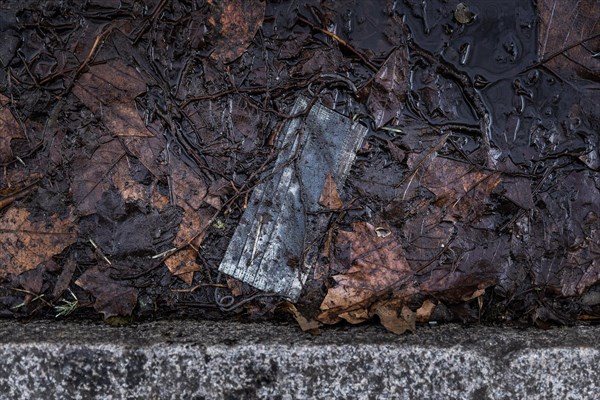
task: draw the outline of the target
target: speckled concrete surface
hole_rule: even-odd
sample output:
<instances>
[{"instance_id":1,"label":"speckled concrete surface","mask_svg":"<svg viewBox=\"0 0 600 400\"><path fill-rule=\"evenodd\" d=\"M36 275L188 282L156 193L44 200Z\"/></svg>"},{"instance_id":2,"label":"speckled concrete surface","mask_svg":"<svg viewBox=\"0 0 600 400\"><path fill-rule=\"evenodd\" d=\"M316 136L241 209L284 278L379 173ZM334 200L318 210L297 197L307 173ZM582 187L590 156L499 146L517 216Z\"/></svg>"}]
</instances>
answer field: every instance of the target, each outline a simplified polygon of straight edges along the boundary
<instances>
[{"instance_id":1,"label":"speckled concrete surface","mask_svg":"<svg viewBox=\"0 0 600 400\"><path fill-rule=\"evenodd\" d=\"M475 326L466 328L455 325L420 328L416 335L394 336L375 326L327 329L318 337L302 333L292 325L219 323L215 322L164 321L119 328L90 323L65 323L52 321L30 323L0 322L0 398L13 399L264 399L572 399L600 399L600 327L557 328L547 331Z\"/></svg>"}]
</instances>

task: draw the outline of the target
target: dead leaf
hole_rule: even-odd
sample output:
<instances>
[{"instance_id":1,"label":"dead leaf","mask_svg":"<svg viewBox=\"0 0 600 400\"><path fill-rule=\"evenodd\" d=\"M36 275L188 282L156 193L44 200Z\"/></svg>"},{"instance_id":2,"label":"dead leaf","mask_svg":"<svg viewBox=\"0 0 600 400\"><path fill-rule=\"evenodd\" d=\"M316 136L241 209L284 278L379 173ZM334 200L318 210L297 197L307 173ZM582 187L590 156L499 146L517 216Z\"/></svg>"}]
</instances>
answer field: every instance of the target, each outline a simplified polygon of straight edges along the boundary
<instances>
[{"instance_id":1,"label":"dead leaf","mask_svg":"<svg viewBox=\"0 0 600 400\"><path fill-rule=\"evenodd\" d=\"M52 299L59 299L63 293L69 286L72 278L77 266L76 262L72 258L68 258L64 264L61 272L59 276L56 281L52 294Z\"/></svg>"},{"instance_id":2,"label":"dead leaf","mask_svg":"<svg viewBox=\"0 0 600 400\"><path fill-rule=\"evenodd\" d=\"M538 31L538 54L540 59L551 57L561 50L565 50L562 54L555 57L545 64L550 67L558 69L562 72L574 71L583 76L592 74L598 77L600 73L600 59L594 57L594 53L600 46L600 23L600 3L596 0L581 0L576 2L568 0L539 0L537 4L539 18ZM592 40L586 40L593 37L597 37Z\"/></svg>"},{"instance_id":3,"label":"dead leaf","mask_svg":"<svg viewBox=\"0 0 600 400\"><path fill-rule=\"evenodd\" d=\"M399 119L403 109L409 89L410 73L408 50L406 46L400 46L391 54L375 76L370 86L370 92L367 102L367 106L374 118L376 128L380 128L395 118Z\"/></svg>"},{"instance_id":4,"label":"dead leaf","mask_svg":"<svg viewBox=\"0 0 600 400\"><path fill-rule=\"evenodd\" d=\"M184 249L177 252L166 259L165 263L170 272L182 280L188 285L192 285L193 282L194 272L201 271L203 267L196 262L197 255L194 249Z\"/></svg>"},{"instance_id":5,"label":"dead leaf","mask_svg":"<svg viewBox=\"0 0 600 400\"><path fill-rule=\"evenodd\" d=\"M371 313L378 315L383 326L389 331L399 335L404 333L407 331L415 332L416 328L416 313L403 304L401 300L396 299L392 301L384 301L376 303L371 309Z\"/></svg>"},{"instance_id":6,"label":"dead leaf","mask_svg":"<svg viewBox=\"0 0 600 400\"><path fill-rule=\"evenodd\" d=\"M72 221L60 219L55 214L31 221L29 212L25 209L19 208L10 208L0 219L0 279L10 274L19 275L24 272L30 270L51 257L60 253L67 247L75 242L77 238L77 232L76 227Z\"/></svg>"},{"instance_id":7,"label":"dead leaf","mask_svg":"<svg viewBox=\"0 0 600 400\"><path fill-rule=\"evenodd\" d=\"M461 300L465 302L478 298L484 295L486 290L485 286L481 288L479 288L472 293L473 294L463 296L463 297Z\"/></svg>"},{"instance_id":8,"label":"dead leaf","mask_svg":"<svg viewBox=\"0 0 600 400\"><path fill-rule=\"evenodd\" d=\"M83 216L93 214L96 210L96 204L102 196L110 187L109 175L115 168L120 160L124 157L126 153L119 141L115 139L107 142L99 146L94 152L91 158L86 157L80 153L73 163L75 173L72 186L74 203L77 205L76 211L78 215Z\"/></svg>"},{"instance_id":9,"label":"dead leaf","mask_svg":"<svg viewBox=\"0 0 600 400\"><path fill-rule=\"evenodd\" d=\"M177 247L185 246L189 244L197 248L202 244L207 229L211 223L211 217L215 214L213 210L207 207L195 210L182 200L176 203L184 210L183 218L178 230L177 235L174 241L174 245Z\"/></svg>"},{"instance_id":10,"label":"dead leaf","mask_svg":"<svg viewBox=\"0 0 600 400\"><path fill-rule=\"evenodd\" d=\"M240 281L232 277L226 276L227 287L230 289L231 293L234 297L238 297L242 295L243 293L243 283Z\"/></svg>"},{"instance_id":11,"label":"dead leaf","mask_svg":"<svg viewBox=\"0 0 600 400\"><path fill-rule=\"evenodd\" d=\"M346 244L350 244L349 268L345 274L332 276L337 284L328 290L327 294L320 307L322 312L317 319L325 323L337 323L341 318L353 323L358 323L369 319L372 315L369 311L369 306L377 301L383 293L392 293L398 298L402 298L414 292L413 286L414 280L413 272L404 257L402 249L394 235L390 235L384 238L378 236L373 226L365 222L355 222L353 226L353 232L343 231L338 232L336 243L337 249L341 248Z\"/></svg>"},{"instance_id":12,"label":"dead leaf","mask_svg":"<svg viewBox=\"0 0 600 400\"><path fill-rule=\"evenodd\" d=\"M0 164L5 164L13 160L13 155L10 144L13 139L23 139L24 137L22 130L20 126L14 117L8 106L10 99L0 94Z\"/></svg>"},{"instance_id":13,"label":"dead leaf","mask_svg":"<svg viewBox=\"0 0 600 400\"><path fill-rule=\"evenodd\" d=\"M559 177L550 190L540 193L536 196L536 212L524 215L515 225L511 245L511 253L531 266L533 284L543 288L547 291L565 297L581 295L590 287L600 282L600 231L599 227L600 213L600 190L593 184L589 184L592 177L598 175L590 172L579 171L565 174ZM563 194L570 193L569 197Z\"/></svg>"},{"instance_id":14,"label":"dead leaf","mask_svg":"<svg viewBox=\"0 0 600 400\"><path fill-rule=\"evenodd\" d=\"M319 203L323 206L331 210L338 210L343 207L343 203L339 195L336 184L331 174L327 174L324 185L323 189L320 196Z\"/></svg>"},{"instance_id":15,"label":"dead leaf","mask_svg":"<svg viewBox=\"0 0 600 400\"><path fill-rule=\"evenodd\" d=\"M107 128L115 135L129 137L148 137L153 135L146 128L137 111L135 98L146 91L146 85L134 68L128 66L120 60L113 61L96 65L91 68L79 78L72 92L91 110L99 117Z\"/></svg>"},{"instance_id":16,"label":"dead leaf","mask_svg":"<svg viewBox=\"0 0 600 400\"><path fill-rule=\"evenodd\" d=\"M154 175L161 180L170 177L169 181L176 206L183 208L184 216L174 243L176 247L184 246L190 243L197 247L201 245L206 228L210 225L211 219L215 211L204 204L209 192L207 185L202 178L198 176L180 159L174 154L169 155L169 165L162 165L159 161L166 150L166 142L161 134L150 138L126 138L124 142L129 151ZM158 131L158 127L152 126L151 128ZM213 201L213 207L217 204Z\"/></svg>"},{"instance_id":17,"label":"dead leaf","mask_svg":"<svg viewBox=\"0 0 600 400\"><path fill-rule=\"evenodd\" d=\"M416 314L416 321L421 323L428 322L436 306L436 304L429 300L425 300L421 306L421 307L417 309Z\"/></svg>"},{"instance_id":18,"label":"dead leaf","mask_svg":"<svg viewBox=\"0 0 600 400\"><path fill-rule=\"evenodd\" d=\"M475 219L484 209L489 196L493 190L501 181L499 172L491 172L482 170L468 164L440 157L434 157L430 162L421 166L423 170L419 180L420 184L436 195L435 205L445 209L453 216L460 219ZM419 156L412 154L409 158L409 166L416 165L416 160Z\"/></svg>"},{"instance_id":19,"label":"dead leaf","mask_svg":"<svg viewBox=\"0 0 600 400\"><path fill-rule=\"evenodd\" d=\"M294 304L287 302L283 304L283 308L289 312L294 318L302 330L304 332L308 332L314 334L319 334L320 332L319 328L323 325L321 323L315 320L307 318L300 313Z\"/></svg>"},{"instance_id":20,"label":"dead leaf","mask_svg":"<svg viewBox=\"0 0 600 400\"><path fill-rule=\"evenodd\" d=\"M250 44L263 22L266 4L265 0L232 0L218 1L210 0L209 3L213 8L213 14L208 21L212 28L214 50L211 55L212 59L222 62L231 62L238 58L246 49Z\"/></svg>"},{"instance_id":21,"label":"dead leaf","mask_svg":"<svg viewBox=\"0 0 600 400\"><path fill-rule=\"evenodd\" d=\"M420 293L432 295L437 299L452 302L464 302L479 296L484 292L486 288L497 284L507 267L506 261L509 256L510 248L508 244L508 239L504 236L499 237L492 231L487 232L483 230L459 226L456 232L456 236L449 248L441 249L445 252L429 263L434 266L420 285Z\"/></svg>"},{"instance_id":22,"label":"dead leaf","mask_svg":"<svg viewBox=\"0 0 600 400\"><path fill-rule=\"evenodd\" d=\"M36 267L36 268L26 271L19 275L18 280L19 284L23 289L27 291L29 295L36 295L41 293L43 284L43 273L45 269L43 265L41 264Z\"/></svg>"},{"instance_id":23,"label":"dead leaf","mask_svg":"<svg viewBox=\"0 0 600 400\"><path fill-rule=\"evenodd\" d=\"M204 201L211 206L217 210L221 210L223 202L222 204L221 196L222 196L230 192L231 188L230 182L222 178L220 178L211 183Z\"/></svg>"},{"instance_id":24,"label":"dead leaf","mask_svg":"<svg viewBox=\"0 0 600 400\"><path fill-rule=\"evenodd\" d=\"M75 283L95 297L94 309L103 314L105 319L116 316L130 316L137 303L138 291L134 288L125 286L110 277L106 271L100 271L98 267L92 267L84 272L81 276Z\"/></svg>"}]
</instances>

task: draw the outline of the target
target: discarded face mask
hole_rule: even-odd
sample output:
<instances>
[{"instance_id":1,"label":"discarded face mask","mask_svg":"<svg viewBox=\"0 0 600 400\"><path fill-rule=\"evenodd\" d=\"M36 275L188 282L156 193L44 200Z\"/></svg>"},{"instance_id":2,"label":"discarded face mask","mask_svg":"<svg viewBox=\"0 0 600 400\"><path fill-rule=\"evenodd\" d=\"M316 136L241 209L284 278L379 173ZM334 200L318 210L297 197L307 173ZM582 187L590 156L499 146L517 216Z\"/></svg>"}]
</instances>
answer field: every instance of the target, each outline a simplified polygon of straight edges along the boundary
<instances>
[{"instance_id":1,"label":"discarded face mask","mask_svg":"<svg viewBox=\"0 0 600 400\"><path fill-rule=\"evenodd\" d=\"M319 247L328 226L331 215L319 202L325 186L331 184L331 179L339 189L343 186L356 154L367 132L367 128L317 102L305 116L292 119L288 121L277 144L279 154L272 170L262 177L262 182L254 189L247 207L235 232L219 268L220 271L264 291L275 293L294 301L298 300L309 272L317 260ZM299 97L292 110L292 115L297 115L311 105L305 97Z\"/></svg>"}]
</instances>

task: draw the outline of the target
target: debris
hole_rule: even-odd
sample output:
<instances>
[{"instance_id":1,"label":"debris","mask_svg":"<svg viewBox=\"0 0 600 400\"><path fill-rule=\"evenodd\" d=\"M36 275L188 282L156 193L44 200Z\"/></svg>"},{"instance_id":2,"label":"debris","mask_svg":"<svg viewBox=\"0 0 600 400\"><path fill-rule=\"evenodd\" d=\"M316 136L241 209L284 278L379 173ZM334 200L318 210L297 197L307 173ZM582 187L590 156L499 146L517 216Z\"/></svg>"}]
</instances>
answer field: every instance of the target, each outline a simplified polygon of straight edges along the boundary
<instances>
[{"instance_id":1,"label":"debris","mask_svg":"<svg viewBox=\"0 0 600 400\"><path fill-rule=\"evenodd\" d=\"M11 141L15 139L22 139L24 138L22 130L12 114L8 106L10 99L0 93L0 164L5 164L13 160L13 154L11 148Z\"/></svg>"},{"instance_id":2,"label":"debris","mask_svg":"<svg viewBox=\"0 0 600 400\"><path fill-rule=\"evenodd\" d=\"M319 200L319 204L331 210L338 210L342 208L343 204L338 192L337 187L333 178L331 174L327 174L321 195Z\"/></svg>"},{"instance_id":3,"label":"debris","mask_svg":"<svg viewBox=\"0 0 600 400\"><path fill-rule=\"evenodd\" d=\"M241 56L262 24L265 10L266 2L263 0L232 0L218 1L208 0L212 13L208 20L208 25L201 20L195 20L195 24L207 25L212 28L206 34L211 42L213 49L210 57L221 62L231 62ZM211 41L211 34L213 37Z\"/></svg>"},{"instance_id":4,"label":"debris","mask_svg":"<svg viewBox=\"0 0 600 400\"><path fill-rule=\"evenodd\" d=\"M165 263L170 272L182 280L187 284L191 286L193 282L194 272L201 271L203 267L196 262L196 251L192 249L183 249L165 259Z\"/></svg>"},{"instance_id":5,"label":"debris","mask_svg":"<svg viewBox=\"0 0 600 400\"><path fill-rule=\"evenodd\" d=\"M371 311L379 317L382 325L389 331L399 335L409 331L414 333L416 329L416 313L414 312L407 306L402 304L402 301L394 300L396 301L382 301L373 306Z\"/></svg>"},{"instance_id":6,"label":"debris","mask_svg":"<svg viewBox=\"0 0 600 400\"><path fill-rule=\"evenodd\" d=\"M426 322L430 322L430 318L436 306L437 305L433 302L429 300L425 300L421 306L416 311L416 321L422 323Z\"/></svg>"},{"instance_id":7,"label":"debris","mask_svg":"<svg viewBox=\"0 0 600 400\"><path fill-rule=\"evenodd\" d=\"M454 13L454 17L458 23L463 25L471 23L475 19L476 15L470 10L468 6L463 3L459 3L456 7Z\"/></svg>"},{"instance_id":8,"label":"debris","mask_svg":"<svg viewBox=\"0 0 600 400\"><path fill-rule=\"evenodd\" d=\"M319 334L320 332L321 323L317 321L312 319L308 319L300 313L294 304L287 302L286 301L282 307L290 313L294 318L302 330L302 331L307 332L314 334Z\"/></svg>"},{"instance_id":9,"label":"debris","mask_svg":"<svg viewBox=\"0 0 600 400\"><path fill-rule=\"evenodd\" d=\"M392 318L392 312L387 304L390 297L401 302L416 292L416 285L415 272L410 266L402 254L401 245L394 236L380 237L371 224L364 222L355 222L353 226L353 231L338 231L336 245L339 250L346 244L350 244L350 250L342 262L346 264L347 271L340 275L334 275L335 285L328 290L327 294L320 307L321 312L317 318L321 322L330 324L335 323L343 319L351 323L359 323L371 318L375 314L381 313L387 319ZM402 310L401 304L395 303ZM384 303L379 304L383 299Z\"/></svg>"},{"instance_id":10,"label":"debris","mask_svg":"<svg viewBox=\"0 0 600 400\"><path fill-rule=\"evenodd\" d=\"M56 215L50 215L46 217L32 217L26 209L11 207L0 218L0 266L0 279L10 274L17 275L34 268L43 262L58 254L77 240L77 227L73 222L67 219L61 219Z\"/></svg>"},{"instance_id":11,"label":"debris","mask_svg":"<svg viewBox=\"0 0 600 400\"><path fill-rule=\"evenodd\" d=\"M298 98L291 113L295 115L308 111L306 118L296 118L288 122L278 146L280 152L272 172L264 176L266 181L255 188L241 222L232 238L219 270L264 291L277 293L294 301L299 298L304 283L318 256L318 250L329 221L329 215L323 212L319 203L328 175L332 177L336 187L342 187L357 150L368 129L318 103L312 105L306 98Z\"/></svg>"},{"instance_id":12,"label":"debris","mask_svg":"<svg viewBox=\"0 0 600 400\"><path fill-rule=\"evenodd\" d=\"M57 312L55 316L56 318L61 317L65 317L69 315L75 311L79 306L79 301L75 294L69 289L68 290L70 295L73 300L68 300L65 298L62 299L59 304L54 307L55 311Z\"/></svg>"},{"instance_id":13,"label":"debris","mask_svg":"<svg viewBox=\"0 0 600 400\"><path fill-rule=\"evenodd\" d=\"M9 316L56 315L89 304L82 288L71 286L78 277L111 323L129 323L133 318L174 313L204 317L276 318L279 312L291 313L305 330L346 320L355 323L377 318L388 329L397 333L413 330L416 322L519 320L546 326L600 316L596 292L600 283L600 176L598 83L600 2L558 0L486 2L411 1L389 2L267 2L262 0L156 1L144 8L127 1L52 2L40 8L37 0L25 0L1 6L0 77L0 279L1 314Z\"/></svg>"},{"instance_id":14,"label":"debris","mask_svg":"<svg viewBox=\"0 0 600 400\"><path fill-rule=\"evenodd\" d=\"M146 84L135 69L126 65L120 60L90 66L89 72L82 74L73 88L73 93L91 110L100 117L105 126L116 136L131 137L146 137L151 136L139 115L136 107L135 98L145 92Z\"/></svg>"},{"instance_id":15,"label":"debris","mask_svg":"<svg viewBox=\"0 0 600 400\"><path fill-rule=\"evenodd\" d=\"M376 128L378 129L391 122L397 125L402 118L402 111L405 107L410 86L410 70L408 54L408 49L405 44L395 50L388 58L374 77L370 87L367 105L374 118Z\"/></svg>"},{"instance_id":16,"label":"debris","mask_svg":"<svg viewBox=\"0 0 600 400\"><path fill-rule=\"evenodd\" d=\"M76 284L91 294L95 298L94 307L106 319L117 316L130 316L137 302L138 291L134 288L128 287L111 278L106 271L102 271L97 267L93 267L88 269L76 280Z\"/></svg>"}]
</instances>

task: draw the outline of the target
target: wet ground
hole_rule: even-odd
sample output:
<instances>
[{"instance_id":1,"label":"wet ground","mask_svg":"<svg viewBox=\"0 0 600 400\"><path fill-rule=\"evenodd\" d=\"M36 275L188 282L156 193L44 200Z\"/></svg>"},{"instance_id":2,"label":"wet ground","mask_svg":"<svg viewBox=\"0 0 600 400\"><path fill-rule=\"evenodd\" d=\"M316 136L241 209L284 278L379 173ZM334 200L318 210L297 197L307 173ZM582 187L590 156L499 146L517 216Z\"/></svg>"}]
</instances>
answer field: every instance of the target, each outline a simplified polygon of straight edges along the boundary
<instances>
[{"instance_id":1,"label":"wet ground","mask_svg":"<svg viewBox=\"0 0 600 400\"><path fill-rule=\"evenodd\" d=\"M71 318L100 315L115 323L167 316L237 317L245 319L296 318L306 330L344 320L355 324L376 317L391 331L402 332L426 321L511 321L542 326L600 318L600 164L599 157L600 7L594 2L534 2L380 1L158 1L149 2L96 0L84 2L7 1L0 8L0 177L0 313L7 317L67 316ZM278 154L277 139L287 121L307 116L289 114L300 94L370 128L344 186L336 189L341 206L323 208L330 225L318 241L319 255L296 305L220 273L218 267L255 187L270 177Z\"/></svg>"}]
</instances>

